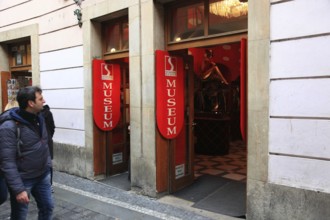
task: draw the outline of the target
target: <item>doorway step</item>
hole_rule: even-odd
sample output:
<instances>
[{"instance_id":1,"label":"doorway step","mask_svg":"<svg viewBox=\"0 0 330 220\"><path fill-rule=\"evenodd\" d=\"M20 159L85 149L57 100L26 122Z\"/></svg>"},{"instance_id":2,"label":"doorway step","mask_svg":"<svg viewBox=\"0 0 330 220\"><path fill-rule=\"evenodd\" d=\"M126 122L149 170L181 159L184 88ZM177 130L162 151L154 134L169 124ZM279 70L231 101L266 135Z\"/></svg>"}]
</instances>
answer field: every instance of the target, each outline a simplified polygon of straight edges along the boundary
<instances>
[{"instance_id":1,"label":"doorway step","mask_svg":"<svg viewBox=\"0 0 330 220\"><path fill-rule=\"evenodd\" d=\"M130 191L131 189L131 183L129 179L129 173L127 172L123 172L125 173L122 173L107 177L103 179L97 181L99 182L106 185L121 189L126 191Z\"/></svg>"},{"instance_id":2,"label":"doorway step","mask_svg":"<svg viewBox=\"0 0 330 220\"><path fill-rule=\"evenodd\" d=\"M181 202L177 203L183 204L187 207L196 209L200 211L211 215L216 214L221 216L215 219L228 219L223 216L227 216L229 220L231 217L243 219L245 218L246 208L246 191L247 169L247 147L243 140L230 141L229 153L226 155L206 155L196 154L194 164L195 176L195 180L193 184L171 195L171 203L177 199Z\"/></svg>"},{"instance_id":3,"label":"doorway step","mask_svg":"<svg viewBox=\"0 0 330 220\"><path fill-rule=\"evenodd\" d=\"M245 182L233 180L222 177L211 175L204 175L197 178L195 182L191 185L173 194L173 196L181 199L189 201L192 203L191 207L192 207L208 211L238 218L244 217L246 212L246 184Z\"/></svg>"}]
</instances>

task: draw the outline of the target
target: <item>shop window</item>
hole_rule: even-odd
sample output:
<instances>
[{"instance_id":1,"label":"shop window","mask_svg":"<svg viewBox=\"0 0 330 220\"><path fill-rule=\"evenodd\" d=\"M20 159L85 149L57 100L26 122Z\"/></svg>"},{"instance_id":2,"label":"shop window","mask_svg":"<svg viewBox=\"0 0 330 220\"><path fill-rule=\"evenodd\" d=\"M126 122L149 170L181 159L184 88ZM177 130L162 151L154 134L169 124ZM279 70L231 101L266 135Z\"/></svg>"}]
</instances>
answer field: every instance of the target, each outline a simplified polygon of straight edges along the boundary
<instances>
[{"instance_id":1,"label":"shop window","mask_svg":"<svg viewBox=\"0 0 330 220\"><path fill-rule=\"evenodd\" d=\"M9 63L11 70L18 70L22 71L23 70L29 70L31 66L31 44L28 42L19 42L21 43L16 43L8 45L9 49Z\"/></svg>"},{"instance_id":2,"label":"shop window","mask_svg":"<svg viewBox=\"0 0 330 220\"><path fill-rule=\"evenodd\" d=\"M209 35L219 34L229 32L240 30L244 30L247 29L247 22L248 2L241 2L238 0L223 1L215 0L210 0L209 9L209 29L208 31Z\"/></svg>"},{"instance_id":3,"label":"shop window","mask_svg":"<svg viewBox=\"0 0 330 220\"><path fill-rule=\"evenodd\" d=\"M204 35L204 6L203 2L198 4L197 4L176 8L175 7L172 11L171 30L171 41L175 41L177 42L182 40L196 37L200 37Z\"/></svg>"},{"instance_id":4,"label":"shop window","mask_svg":"<svg viewBox=\"0 0 330 220\"><path fill-rule=\"evenodd\" d=\"M19 41L21 42L17 42L9 44L8 45L8 52L9 58L10 76L12 80L11 85L14 85L19 88L31 85L32 83L31 59L31 45L30 41ZM9 86L12 87L14 86Z\"/></svg>"},{"instance_id":5,"label":"shop window","mask_svg":"<svg viewBox=\"0 0 330 220\"><path fill-rule=\"evenodd\" d=\"M103 36L104 36L105 47L104 54L108 54L121 52L126 51L129 49L129 31L128 20L127 18L123 18L115 21L112 21L108 23L104 24L103 28L104 32Z\"/></svg>"},{"instance_id":6,"label":"shop window","mask_svg":"<svg viewBox=\"0 0 330 220\"><path fill-rule=\"evenodd\" d=\"M29 40L21 39L14 42L11 42L6 45L7 50L9 71L7 72L1 72L1 80L2 108L4 108L9 101L16 100L17 93L20 88L27 86L32 85L32 81L31 48L31 44Z\"/></svg>"},{"instance_id":7,"label":"shop window","mask_svg":"<svg viewBox=\"0 0 330 220\"><path fill-rule=\"evenodd\" d=\"M185 40L192 40L201 37L211 37L219 35L227 35L237 33L246 32L247 30L248 0L203 0L198 3L186 5L173 4L168 6L169 14L168 20L169 26L169 42L172 43L179 42Z\"/></svg>"}]
</instances>

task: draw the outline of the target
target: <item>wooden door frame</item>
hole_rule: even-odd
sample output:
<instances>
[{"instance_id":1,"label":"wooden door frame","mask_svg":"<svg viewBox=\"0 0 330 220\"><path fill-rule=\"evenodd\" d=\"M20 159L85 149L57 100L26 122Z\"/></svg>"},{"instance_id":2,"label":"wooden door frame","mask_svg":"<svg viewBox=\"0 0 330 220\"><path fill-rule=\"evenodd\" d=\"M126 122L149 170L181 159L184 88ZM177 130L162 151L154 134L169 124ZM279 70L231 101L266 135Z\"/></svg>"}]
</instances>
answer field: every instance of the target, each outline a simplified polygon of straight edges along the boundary
<instances>
[{"instance_id":1,"label":"wooden door frame","mask_svg":"<svg viewBox=\"0 0 330 220\"><path fill-rule=\"evenodd\" d=\"M8 95L7 80L11 78L11 73L7 71L1 71L1 77L0 75L1 79L1 109L3 113L4 109L8 102Z\"/></svg>"}]
</instances>

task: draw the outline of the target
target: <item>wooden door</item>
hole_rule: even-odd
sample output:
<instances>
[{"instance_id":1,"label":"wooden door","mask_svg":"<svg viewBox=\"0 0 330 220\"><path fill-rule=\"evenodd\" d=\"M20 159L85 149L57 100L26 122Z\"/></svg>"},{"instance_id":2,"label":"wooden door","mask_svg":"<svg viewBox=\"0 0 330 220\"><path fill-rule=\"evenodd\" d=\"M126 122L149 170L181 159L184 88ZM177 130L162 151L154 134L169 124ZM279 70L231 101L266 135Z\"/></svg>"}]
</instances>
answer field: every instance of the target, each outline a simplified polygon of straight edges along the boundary
<instances>
[{"instance_id":1,"label":"wooden door","mask_svg":"<svg viewBox=\"0 0 330 220\"><path fill-rule=\"evenodd\" d=\"M193 61L193 57L187 55L184 51L183 53L175 54L183 58L184 64L184 75L185 81L184 85L185 97L184 111L185 109L184 120L184 126L179 136L173 140L169 142L169 154L170 168L169 179L170 177L169 186L169 192L172 193L177 191L193 183L194 177L194 130L194 82Z\"/></svg>"},{"instance_id":2,"label":"wooden door","mask_svg":"<svg viewBox=\"0 0 330 220\"><path fill-rule=\"evenodd\" d=\"M130 142L129 127L130 123L129 112L129 71L128 64L120 61L121 71L121 87L120 85L121 93L121 108L120 106L121 115L120 120L117 126L111 131L107 133L106 143L108 143L106 147L107 151L106 152L106 172L108 176L124 172L129 169L130 147Z\"/></svg>"},{"instance_id":3,"label":"wooden door","mask_svg":"<svg viewBox=\"0 0 330 220\"><path fill-rule=\"evenodd\" d=\"M1 106L1 110L3 111L8 102L8 93L7 82L11 77L11 76L10 72L1 72L1 93L2 97L1 104L2 104Z\"/></svg>"},{"instance_id":4,"label":"wooden door","mask_svg":"<svg viewBox=\"0 0 330 220\"><path fill-rule=\"evenodd\" d=\"M130 149L130 139L129 128L130 120L129 116L130 112L129 97L129 70L127 62L115 62L120 65L121 73L121 83L120 90L121 88L120 108L121 114L120 119L117 125L113 130L109 131L102 131L94 124L94 169L95 175L104 175L109 176L124 172L129 169Z\"/></svg>"}]
</instances>

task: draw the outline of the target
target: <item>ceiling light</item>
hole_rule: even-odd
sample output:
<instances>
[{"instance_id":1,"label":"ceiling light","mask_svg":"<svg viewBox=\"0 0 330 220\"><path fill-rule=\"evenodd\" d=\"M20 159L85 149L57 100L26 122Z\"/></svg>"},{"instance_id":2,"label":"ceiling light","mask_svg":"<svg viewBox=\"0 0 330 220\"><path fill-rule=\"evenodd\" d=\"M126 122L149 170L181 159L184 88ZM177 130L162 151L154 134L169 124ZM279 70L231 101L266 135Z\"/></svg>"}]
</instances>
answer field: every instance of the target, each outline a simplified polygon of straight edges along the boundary
<instances>
[{"instance_id":1,"label":"ceiling light","mask_svg":"<svg viewBox=\"0 0 330 220\"><path fill-rule=\"evenodd\" d=\"M212 3L210 3L209 9L211 14L217 15L223 17L229 18L236 17L244 16L248 14L248 2L243 2L239 0L222 0Z\"/></svg>"}]
</instances>

